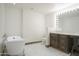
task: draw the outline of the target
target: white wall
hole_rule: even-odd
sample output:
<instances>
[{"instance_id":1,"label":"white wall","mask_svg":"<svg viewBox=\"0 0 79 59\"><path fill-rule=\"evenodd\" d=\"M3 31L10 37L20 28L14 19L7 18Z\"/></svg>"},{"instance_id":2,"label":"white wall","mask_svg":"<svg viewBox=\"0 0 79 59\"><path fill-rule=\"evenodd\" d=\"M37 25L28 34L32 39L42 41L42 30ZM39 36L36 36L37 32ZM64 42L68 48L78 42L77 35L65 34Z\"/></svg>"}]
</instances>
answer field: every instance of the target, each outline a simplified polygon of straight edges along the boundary
<instances>
[{"instance_id":1,"label":"white wall","mask_svg":"<svg viewBox=\"0 0 79 59\"><path fill-rule=\"evenodd\" d=\"M56 29L56 17L54 12L53 12L51 13L50 13L45 16L46 22L45 26L46 24L46 28L48 32L55 31Z\"/></svg>"},{"instance_id":2,"label":"white wall","mask_svg":"<svg viewBox=\"0 0 79 59\"><path fill-rule=\"evenodd\" d=\"M41 14L37 12L30 10L28 10L24 8L23 11L23 36L27 43L28 42L38 41L42 40L42 38L45 34L45 22L44 15Z\"/></svg>"},{"instance_id":3,"label":"white wall","mask_svg":"<svg viewBox=\"0 0 79 59\"><path fill-rule=\"evenodd\" d=\"M0 4L0 53L1 53L2 41L2 37L4 34L5 21L5 15L4 11L5 13L4 6L3 4Z\"/></svg>"},{"instance_id":4,"label":"white wall","mask_svg":"<svg viewBox=\"0 0 79 59\"><path fill-rule=\"evenodd\" d=\"M6 6L5 10L5 14L6 18L5 16L6 21L5 19L6 24L5 22L6 26L5 24L6 29L5 27L6 30L4 31L8 34L6 35L21 35L21 9L13 6Z\"/></svg>"},{"instance_id":5,"label":"white wall","mask_svg":"<svg viewBox=\"0 0 79 59\"><path fill-rule=\"evenodd\" d=\"M53 12L51 13L49 13L45 15L45 23L46 35L46 45L49 45L50 44L49 35L50 32L55 32L56 30L56 20L55 13Z\"/></svg>"}]
</instances>

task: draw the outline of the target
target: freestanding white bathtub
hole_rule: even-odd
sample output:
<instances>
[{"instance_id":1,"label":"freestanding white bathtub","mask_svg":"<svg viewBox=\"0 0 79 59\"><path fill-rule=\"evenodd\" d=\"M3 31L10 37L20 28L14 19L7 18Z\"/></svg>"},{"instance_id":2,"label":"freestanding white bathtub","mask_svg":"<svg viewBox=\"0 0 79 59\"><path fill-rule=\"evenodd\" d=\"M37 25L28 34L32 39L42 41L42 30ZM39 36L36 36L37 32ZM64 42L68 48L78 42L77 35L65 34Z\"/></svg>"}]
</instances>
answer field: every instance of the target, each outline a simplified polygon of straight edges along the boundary
<instances>
[{"instance_id":1,"label":"freestanding white bathtub","mask_svg":"<svg viewBox=\"0 0 79 59\"><path fill-rule=\"evenodd\" d=\"M7 51L7 54L13 56L17 56L15 55L21 56L19 55L24 55L24 45L25 47L24 39L23 39L19 36L12 36L8 37L5 43Z\"/></svg>"}]
</instances>

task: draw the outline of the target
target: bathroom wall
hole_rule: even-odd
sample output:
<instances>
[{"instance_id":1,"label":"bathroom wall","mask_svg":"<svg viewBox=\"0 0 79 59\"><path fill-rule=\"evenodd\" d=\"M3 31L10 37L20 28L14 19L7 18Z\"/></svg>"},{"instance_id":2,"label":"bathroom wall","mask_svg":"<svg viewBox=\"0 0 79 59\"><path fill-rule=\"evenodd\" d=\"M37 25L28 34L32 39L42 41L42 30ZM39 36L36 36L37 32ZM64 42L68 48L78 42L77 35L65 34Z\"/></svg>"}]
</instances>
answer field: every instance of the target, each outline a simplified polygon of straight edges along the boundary
<instances>
[{"instance_id":1,"label":"bathroom wall","mask_svg":"<svg viewBox=\"0 0 79 59\"><path fill-rule=\"evenodd\" d=\"M6 31L5 29L6 34L10 36L11 35L21 35L21 9L16 7L16 6L11 5L7 5L5 8L5 20L6 18L5 23L6 24L5 27Z\"/></svg>"},{"instance_id":2,"label":"bathroom wall","mask_svg":"<svg viewBox=\"0 0 79 59\"><path fill-rule=\"evenodd\" d=\"M4 35L4 31L5 27L4 29L5 25L5 14L4 5L2 4L0 4L0 54L2 50L1 51L2 43L2 36Z\"/></svg>"},{"instance_id":3,"label":"bathroom wall","mask_svg":"<svg viewBox=\"0 0 79 59\"><path fill-rule=\"evenodd\" d=\"M36 11L24 8L23 9L23 38L24 38L26 42L31 42L38 41L42 40L43 36L45 36L45 22L44 15L37 12Z\"/></svg>"},{"instance_id":4,"label":"bathroom wall","mask_svg":"<svg viewBox=\"0 0 79 59\"><path fill-rule=\"evenodd\" d=\"M50 42L49 37L49 33L51 32L55 32L56 30L56 21L55 14L56 13L52 12L45 15L45 23L46 35L46 43L44 44L49 45L50 43L49 40Z\"/></svg>"},{"instance_id":5,"label":"bathroom wall","mask_svg":"<svg viewBox=\"0 0 79 59\"><path fill-rule=\"evenodd\" d=\"M52 13L50 13L46 15L46 25L49 27L55 27L55 23L54 16L54 12Z\"/></svg>"},{"instance_id":6,"label":"bathroom wall","mask_svg":"<svg viewBox=\"0 0 79 59\"><path fill-rule=\"evenodd\" d=\"M55 31L56 29L56 21L55 12L51 12L53 13L49 13L45 15L46 22L45 26L46 24L46 28L48 32Z\"/></svg>"}]
</instances>

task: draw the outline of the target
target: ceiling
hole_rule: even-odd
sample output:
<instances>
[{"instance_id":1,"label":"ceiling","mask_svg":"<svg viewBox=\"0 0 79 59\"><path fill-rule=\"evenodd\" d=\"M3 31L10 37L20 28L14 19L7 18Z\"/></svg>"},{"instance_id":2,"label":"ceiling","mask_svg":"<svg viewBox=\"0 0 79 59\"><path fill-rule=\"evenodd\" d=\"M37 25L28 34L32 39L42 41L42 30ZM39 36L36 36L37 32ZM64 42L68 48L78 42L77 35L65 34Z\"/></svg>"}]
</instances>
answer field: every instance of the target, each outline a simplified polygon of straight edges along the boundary
<instances>
[{"instance_id":1,"label":"ceiling","mask_svg":"<svg viewBox=\"0 0 79 59\"><path fill-rule=\"evenodd\" d=\"M45 3L47 4L37 3L24 3L26 4L23 3L21 4L16 4L16 6L20 6L21 7L30 9L34 11L39 12L44 14L48 12L50 9L54 7L54 4L51 4L47 3L49 4Z\"/></svg>"},{"instance_id":2,"label":"ceiling","mask_svg":"<svg viewBox=\"0 0 79 59\"><path fill-rule=\"evenodd\" d=\"M14 3L10 4L12 3L6 5L11 5L19 7L26 8L36 11L41 13L46 14L50 12L56 11L62 8L66 7L70 5L69 3L20 3L12 4Z\"/></svg>"}]
</instances>

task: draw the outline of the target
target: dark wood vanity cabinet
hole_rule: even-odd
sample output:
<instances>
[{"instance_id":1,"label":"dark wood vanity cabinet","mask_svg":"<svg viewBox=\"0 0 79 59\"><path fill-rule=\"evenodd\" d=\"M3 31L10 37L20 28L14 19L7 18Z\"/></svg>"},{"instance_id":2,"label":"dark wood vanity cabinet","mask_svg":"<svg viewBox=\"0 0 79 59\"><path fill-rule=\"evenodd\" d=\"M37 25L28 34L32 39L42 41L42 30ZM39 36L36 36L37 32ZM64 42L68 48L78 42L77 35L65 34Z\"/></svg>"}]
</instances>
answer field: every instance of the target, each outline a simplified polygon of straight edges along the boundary
<instances>
[{"instance_id":1,"label":"dark wood vanity cabinet","mask_svg":"<svg viewBox=\"0 0 79 59\"><path fill-rule=\"evenodd\" d=\"M58 35L54 34L55 35L50 35L51 39L50 37L50 45L56 48L58 47Z\"/></svg>"},{"instance_id":2,"label":"dark wood vanity cabinet","mask_svg":"<svg viewBox=\"0 0 79 59\"><path fill-rule=\"evenodd\" d=\"M72 46L72 42L73 38L72 40L69 35L58 34L54 33L50 33L50 46L54 47L54 48L58 49L67 53L71 52Z\"/></svg>"}]
</instances>

